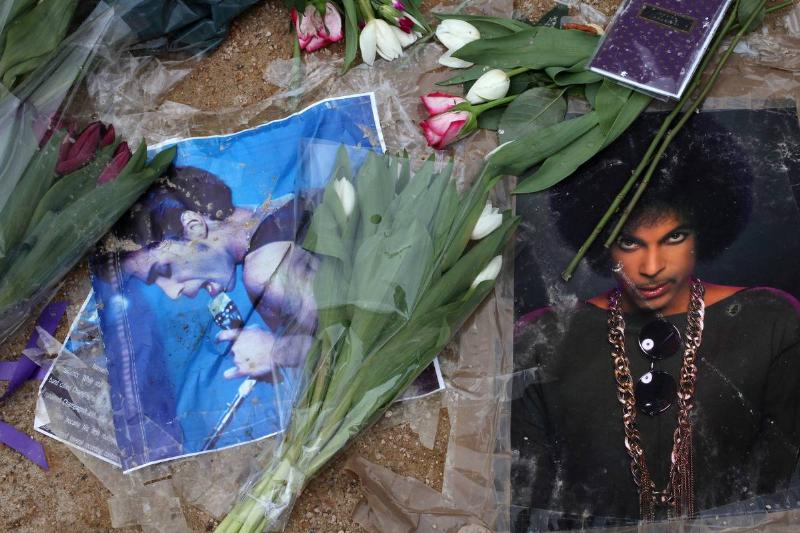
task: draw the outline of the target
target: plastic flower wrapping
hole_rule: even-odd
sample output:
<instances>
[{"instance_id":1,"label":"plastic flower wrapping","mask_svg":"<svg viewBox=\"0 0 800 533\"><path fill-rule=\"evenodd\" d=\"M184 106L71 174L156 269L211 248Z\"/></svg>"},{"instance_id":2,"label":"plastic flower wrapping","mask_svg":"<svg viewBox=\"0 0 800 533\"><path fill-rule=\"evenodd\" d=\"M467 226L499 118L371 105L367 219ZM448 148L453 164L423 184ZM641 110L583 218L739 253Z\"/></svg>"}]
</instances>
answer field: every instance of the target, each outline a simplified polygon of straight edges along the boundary
<instances>
[{"instance_id":1,"label":"plastic flower wrapping","mask_svg":"<svg viewBox=\"0 0 800 533\"><path fill-rule=\"evenodd\" d=\"M169 166L173 153L165 153L147 161L145 144L137 139L122 140L116 135L114 126L86 120L92 114L92 104L79 98L84 78L99 64L111 60L123 44L136 42L137 36L123 23L119 13L102 1L89 13L78 10L78 3L73 1L20 1L6 2L0 10L0 40L3 44L0 57L0 166L0 301L0 339L6 338L36 306L48 298L60 280L133 202ZM130 14L135 6L129 5L126 12Z\"/></svg>"},{"instance_id":2,"label":"plastic flower wrapping","mask_svg":"<svg viewBox=\"0 0 800 533\"><path fill-rule=\"evenodd\" d=\"M304 362L302 375L287 429L276 452L247 486L240 501L220 524L217 531L281 531L296 498L312 477L356 435L375 421L438 354L460 326L491 291L502 266L502 252L518 221L509 211L501 213L486 203L498 176L486 167L472 186L460 194L452 177L452 164L427 159L419 169L412 169L408 158L370 153L355 173L345 150L341 150L301 246L319 258L312 287L317 309L317 326Z\"/></svg>"}]
</instances>

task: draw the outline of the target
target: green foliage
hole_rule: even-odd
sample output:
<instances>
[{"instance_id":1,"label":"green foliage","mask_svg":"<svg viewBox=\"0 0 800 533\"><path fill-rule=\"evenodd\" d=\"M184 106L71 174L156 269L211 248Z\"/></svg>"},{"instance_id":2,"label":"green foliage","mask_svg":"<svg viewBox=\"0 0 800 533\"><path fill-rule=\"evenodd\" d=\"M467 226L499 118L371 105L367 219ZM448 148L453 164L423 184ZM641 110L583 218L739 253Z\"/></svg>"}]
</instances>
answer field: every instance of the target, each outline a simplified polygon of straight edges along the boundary
<instances>
[{"instance_id":1,"label":"green foliage","mask_svg":"<svg viewBox=\"0 0 800 533\"><path fill-rule=\"evenodd\" d=\"M49 208L35 223L31 223L20 243L7 257L0 280L0 315L11 307L23 303L38 291L49 288L81 258L91 246L105 234L113 224L157 178L161 176L174 158L176 150L171 148L156 155L148 164L141 165L142 158L133 157L116 179L101 186L93 187L79 196L66 198L67 203L54 210ZM143 143L138 152L143 154L147 151Z\"/></svg>"},{"instance_id":2,"label":"green foliage","mask_svg":"<svg viewBox=\"0 0 800 533\"><path fill-rule=\"evenodd\" d=\"M499 143L503 143L514 140L528 133L533 133L545 127L553 125L564 120L568 103L564 97L565 89L558 89L543 87L536 87L525 92L508 105L501 118L498 129Z\"/></svg>"},{"instance_id":3,"label":"green foliage","mask_svg":"<svg viewBox=\"0 0 800 533\"><path fill-rule=\"evenodd\" d=\"M7 26L2 35L3 44L0 59L0 74L3 85L10 89L15 86L19 78L34 70L49 58L50 54L58 48L65 36L77 4L77 0L42 0L29 10L30 2L15 2L12 8Z\"/></svg>"}]
</instances>

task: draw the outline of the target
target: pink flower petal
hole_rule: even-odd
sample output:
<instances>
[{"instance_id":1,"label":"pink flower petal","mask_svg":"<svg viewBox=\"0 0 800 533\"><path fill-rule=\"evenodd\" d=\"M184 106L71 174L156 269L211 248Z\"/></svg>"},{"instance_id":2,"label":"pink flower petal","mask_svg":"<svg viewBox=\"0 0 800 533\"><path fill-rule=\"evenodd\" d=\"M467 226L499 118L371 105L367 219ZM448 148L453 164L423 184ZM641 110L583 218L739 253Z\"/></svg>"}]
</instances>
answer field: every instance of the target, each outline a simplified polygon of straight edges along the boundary
<instances>
[{"instance_id":1,"label":"pink flower petal","mask_svg":"<svg viewBox=\"0 0 800 533\"><path fill-rule=\"evenodd\" d=\"M461 131L470 118L470 113L466 111L453 111L435 115L421 122L424 134L429 145L437 149L442 149L449 144L458 138Z\"/></svg>"},{"instance_id":2,"label":"pink flower petal","mask_svg":"<svg viewBox=\"0 0 800 533\"><path fill-rule=\"evenodd\" d=\"M441 92L434 92L420 97L423 104L430 115L434 115L446 112L448 111L457 105L466 101L465 99L457 96Z\"/></svg>"},{"instance_id":3,"label":"pink flower petal","mask_svg":"<svg viewBox=\"0 0 800 533\"><path fill-rule=\"evenodd\" d=\"M336 6L329 1L326 5L326 10L324 18L324 26L326 29L326 34L330 42L337 42L344 38L344 35L342 29L342 20L341 15Z\"/></svg>"}]
</instances>

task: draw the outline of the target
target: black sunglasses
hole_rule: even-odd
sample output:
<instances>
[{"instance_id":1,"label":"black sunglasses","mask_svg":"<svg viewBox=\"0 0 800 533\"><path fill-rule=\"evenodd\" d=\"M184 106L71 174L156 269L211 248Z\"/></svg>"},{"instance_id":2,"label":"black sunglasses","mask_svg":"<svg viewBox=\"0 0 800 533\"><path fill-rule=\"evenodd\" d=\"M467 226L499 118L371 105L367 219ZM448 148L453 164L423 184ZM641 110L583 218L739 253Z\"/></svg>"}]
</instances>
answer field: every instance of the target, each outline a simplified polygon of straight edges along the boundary
<instances>
[{"instance_id":1,"label":"black sunglasses","mask_svg":"<svg viewBox=\"0 0 800 533\"><path fill-rule=\"evenodd\" d=\"M634 395L637 406L641 412L650 416L654 416L668 410L677 397L677 385L675 379L667 372L655 369L655 363L672 356L679 351L682 345L682 341L680 333L676 326L663 319L658 319L643 326L639 334L639 345L643 356L651 362L650 370L639 378L634 388Z\"/></svg>"}]
</instances>

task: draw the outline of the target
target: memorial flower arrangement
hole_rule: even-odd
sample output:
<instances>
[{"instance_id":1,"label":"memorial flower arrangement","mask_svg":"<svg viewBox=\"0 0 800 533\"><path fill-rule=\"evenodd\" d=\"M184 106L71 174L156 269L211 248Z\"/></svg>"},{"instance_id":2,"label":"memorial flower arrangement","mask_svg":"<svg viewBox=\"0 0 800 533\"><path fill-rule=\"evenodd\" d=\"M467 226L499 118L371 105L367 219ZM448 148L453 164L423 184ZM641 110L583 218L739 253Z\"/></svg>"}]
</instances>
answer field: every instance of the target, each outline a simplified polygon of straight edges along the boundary
<instances>
[{"instance_id":1,"label":"memorial flower arrangement","mask_svg":"<svg viewBox=\"0 0 800 533\"><path fill-rule=\"evenodd\" d=\"M407 159L370 154L355 175L343 149L320 205L315 210L304 247L321 257L313 292L319 309L319 322L314 342L306 358L302 384L281 444L265 468L247 488L241 500L218 527L217 532L280 530L296 497L315 474L357 434L377 418L429 364L493 288L502 265L502 252L519 221L509 211L501 212L489 204L489 194L499 178L487 167L462 196L451 178L452 163L438 166L431 157L413 174Z\"/></svg>"}]
</instances>

